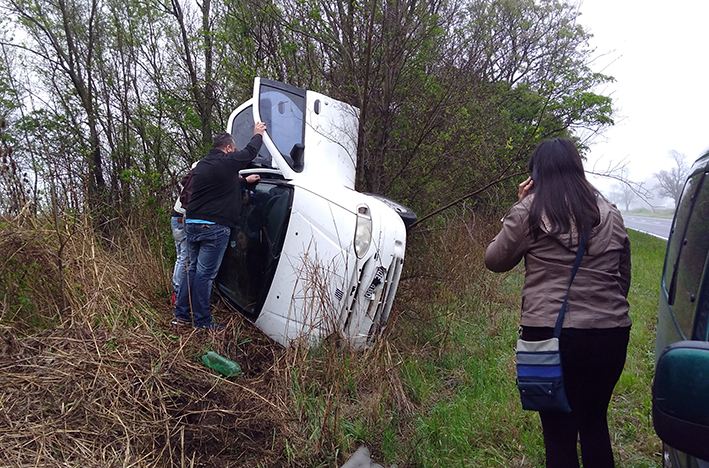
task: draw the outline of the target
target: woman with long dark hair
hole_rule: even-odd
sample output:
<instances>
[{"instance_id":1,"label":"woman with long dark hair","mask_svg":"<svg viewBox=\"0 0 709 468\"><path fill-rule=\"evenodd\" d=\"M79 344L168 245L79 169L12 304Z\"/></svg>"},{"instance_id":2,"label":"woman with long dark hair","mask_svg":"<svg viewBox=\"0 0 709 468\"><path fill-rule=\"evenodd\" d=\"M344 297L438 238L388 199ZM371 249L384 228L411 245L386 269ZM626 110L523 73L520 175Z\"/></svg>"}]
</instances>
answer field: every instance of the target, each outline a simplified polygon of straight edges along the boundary
<instances>
[{"instance_id":1,"label":"woman with long dark hair","mask_svg":"<svg viewBox=\"0 0 709 468\"><path fill-rule=\"evenodd\" d=\"M489 245L485 254L486 267L495 272L508 271L525 259L525 280L522 295L521 338L528 341L541 341L552 337L556 319L565 296L580 242L584 242L585 252L570 291L559 343L564 383L571 413L540 412L546 450L546 467L578 467L577 444L579 439L584 468L614 467L614 463L607 422L607 411L612 393L624 366L631 324L627 299L630 283L630 243L619 211L586 180L580 155L573 142L567 139L543 141L534 151L529 161L530 177L519 185L518 201L505 215L502 229Z\"/></svg>"}]
</instances>

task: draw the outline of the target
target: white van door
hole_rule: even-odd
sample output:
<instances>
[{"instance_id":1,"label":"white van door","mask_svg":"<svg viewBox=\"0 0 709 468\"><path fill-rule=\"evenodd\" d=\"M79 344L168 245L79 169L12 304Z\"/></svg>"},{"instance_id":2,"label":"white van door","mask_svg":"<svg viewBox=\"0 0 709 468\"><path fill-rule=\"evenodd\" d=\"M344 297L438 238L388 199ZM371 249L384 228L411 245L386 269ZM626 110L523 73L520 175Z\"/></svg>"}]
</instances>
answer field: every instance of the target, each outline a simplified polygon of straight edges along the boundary
<instances>
[{"instance_id":1,"label":"white van door","mask_svg":"<svg viewBox=\"0 0 709 468\"><path fill-rule=\"evenodd\" d=\"M257 77L254 83L253 108L253 118L264 122L268 126L264 138L264 145L273 157L273 161L287 179L317 179L330 183L335 183L354 189L356 171L359 112L357 108L319 93L306 90L282 83Z\"/></svg>"}]
</instances>

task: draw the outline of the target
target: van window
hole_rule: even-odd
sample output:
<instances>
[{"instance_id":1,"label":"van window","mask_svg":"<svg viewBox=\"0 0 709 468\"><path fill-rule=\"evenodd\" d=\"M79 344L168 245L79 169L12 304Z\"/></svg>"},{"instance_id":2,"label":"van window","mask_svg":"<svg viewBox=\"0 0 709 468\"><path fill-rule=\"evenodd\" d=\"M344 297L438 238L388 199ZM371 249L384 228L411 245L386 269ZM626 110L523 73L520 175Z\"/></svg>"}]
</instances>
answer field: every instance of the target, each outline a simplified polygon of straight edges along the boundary
<instances>
[{"instance_id":1,"label":"van window","mask_svg":"<svg viewBox=\"0 0 709 468\"><path fill-rule=\"evenodd\" d=\"M220 270L215 282L220 292L235 306L250 319L255 320L260 312L271 285L280 256L288 223L292 199L292 189L286 185L262 181L248 194L238 226L232 229L229 243L225 252Z\"/></svg>"},{"instance_id":2,"label":"van window","mask_svg":"<svg viewBox=\"0 0 709 468\"><path fill-rule=\"evenodd\" d=\"M236 149L240 150L246 147L254 134L254 129L253 106L248 106L236 115L232 123L231 134L235 141ZM272 158L263 143L257 156L253 161L251 165L272 168Z\"/></svg>"},{"instance_id":3,"label":"van window","mask_svg":"<svg viewBox=\"0 0 709 468\"><path fill-rule=\"evenodd\" d=\"M262 80L259 95L259 114L262 121L266 124L268 134L278 150L290 166L294 165L289 155L295 144L304 144L305 120L305 92L298 88L267 80Z\"/></svg>"},{"instance_id":4,"label":"van window","mask_svg":"<svg viewBox=\"0 0 709 468\"><path fill-rule=\"evenodd\" d=\"M670 284L677 266L676 264L682 243L684 233L689 217L693 195L697 188L697 184L701 178L696 176L686 182L678 205L668 241L668 245L665 262L662 283L666 290L671 290Z\"/></svg>"},{"instance_id":5,"label":"van window","mask_svg":"<svg viewBox=\"0 0 709 468\"><path fill-rule=\"evenodd\" d=\"M706 173L700 173L691 178L686 185L678 209L667 255L665 267L666 271L665 283L668 293L668 301L675 319L684 338L689 340L693 335L692 330L695 312L699 298L699 289L709 250L709 187Z\"/></svg>"}]
</instances>

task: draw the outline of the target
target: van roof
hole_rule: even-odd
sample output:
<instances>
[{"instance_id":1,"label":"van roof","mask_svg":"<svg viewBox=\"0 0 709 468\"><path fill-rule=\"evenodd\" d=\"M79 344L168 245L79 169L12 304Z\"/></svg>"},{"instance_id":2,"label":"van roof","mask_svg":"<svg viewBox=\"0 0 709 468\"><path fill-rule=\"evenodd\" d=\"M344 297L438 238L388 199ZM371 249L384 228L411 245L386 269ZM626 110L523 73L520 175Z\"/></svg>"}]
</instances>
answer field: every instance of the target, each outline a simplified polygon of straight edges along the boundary
<instances>
[{"instance_id":1,"label":"van roof","mask_svg":"<svg viewBox=\"0 0 709 468\"><path fill-rule=\"evenodd\" d=\"M705 171L709 166L709 148L707 148L697 160L693 163L688 177L692 177L695 173Z\"/></svg>"}]
</instances>

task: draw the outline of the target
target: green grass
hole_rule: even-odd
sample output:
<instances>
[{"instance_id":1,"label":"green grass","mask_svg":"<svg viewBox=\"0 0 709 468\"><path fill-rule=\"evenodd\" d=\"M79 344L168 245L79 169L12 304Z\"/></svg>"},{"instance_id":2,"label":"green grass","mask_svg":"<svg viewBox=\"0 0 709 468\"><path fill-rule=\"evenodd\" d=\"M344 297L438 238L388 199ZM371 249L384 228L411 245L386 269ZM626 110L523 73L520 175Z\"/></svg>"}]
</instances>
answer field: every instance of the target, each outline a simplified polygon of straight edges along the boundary
<instances>
[{"instance_id":1,"label":"green grass","mask_svg":"<svg viewBox=\"0 0 709 468\"><path fill-rule=\"evenodd\" d=\"M515 385L514 346L516 340L519 317L518 305L524 271L519 267L505 275L484 274L484 281L492 282L499 296L491 300L473 289L459 302L434 306L436 316L446 321L446 336L433 343L435 351L426 360L419 356L406 358L399 372L409 396L421 410L414 418L412 430L397 456L387 452L387 462L420 467L471 467L544 466L544 448L538 414L522 410ZM609 411L609 423L618 467L652 467L660 464L660 443L652 428L650 392L654 366L654 340L660 276L664 257L665 242L647 235L631 232L633 276L629 299L633 324L626 366L615 392ZM437 326L421 331L420 340L435 340Z\"/></svg>"}]
</instances>

